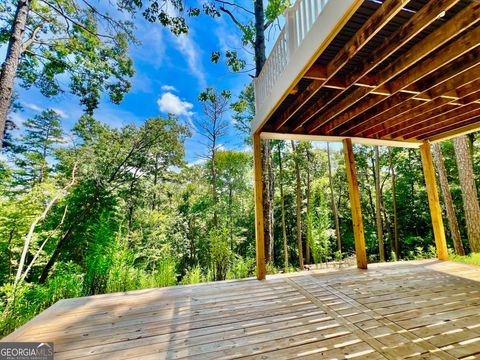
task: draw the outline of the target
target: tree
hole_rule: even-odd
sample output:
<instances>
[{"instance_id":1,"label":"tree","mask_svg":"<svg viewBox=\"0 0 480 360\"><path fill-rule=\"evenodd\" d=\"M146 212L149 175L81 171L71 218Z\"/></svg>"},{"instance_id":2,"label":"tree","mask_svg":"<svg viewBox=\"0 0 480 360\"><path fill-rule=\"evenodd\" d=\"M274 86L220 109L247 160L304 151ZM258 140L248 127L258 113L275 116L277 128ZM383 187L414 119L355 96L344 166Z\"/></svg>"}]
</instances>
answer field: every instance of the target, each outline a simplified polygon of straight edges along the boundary
<instances>
[{"instance_id":1,"label":"tree","mask_svg":"<svg viewBox=\"0 0 480 360\"><path fill-rule=\"evenodd\" d=\"M375 150L374 165L373 163L375 182L375 194L376 204L375 208L377 231L377 237L378 245L379 249L380 261L385 261L385 251L384 244L383 235L382 214L381 216L382 208L382 195L380 181L380 158L379 147L376 145Z\"/></svg>"},{"instance_id":2,"label":"tree","mask_svg":"<svg viewBox=\"0 0 480 360\"><path fill-rule=\"evenodd\" d=\"M11 104L15 78L20 79L20 85L27 88L34 86L38 87L41 93L48 97L56 95L64 91L58 78L67 75L70 79L70 91L78 96L87 113L91 114L98 105L100 94L107 92L112 102L117 103L121 102L125 93L131 88L129 79L134 73L132 62L128 55L128 43L134 41L131 21L118 20L120 15L112 15L87 0L64 0L54 1L11 0L0 8L0 17L3 21L0 36L0 43L8 42L6 56L0 74L0 149L1 146L9 108ZM131 13L137 7L127 6L128 1L116 1L118 13Z\"/></svg>"},{"instance_id":3,"label":"tree","mask_svg":"<svg viewBox=\"0 0 480 360\"><path fill-rule=\"evenodd\" d=\"M21 140L20 152L17 158L17 165L20 169L19 172L23 182L32 185L36 183L41 183L49 173L50 168L48 164L48 158L52 156L56 144L63 142L63 131L61 125L60 115L50 109L48 109L28 120L24 123L25 131Z\"/></svg>"},{"instance_id":4,"label":"tree","mask_svg":"<svg viewBox=\"0 0 480 360\"><path fill-rule=\"evenodd\" d=\"M74 128L79 149L68 149L60 155L61 167L71 171L73 163L78 163L78 185L74 187L66 200L70 209L63 224L60 235L40 275L39 282L44 283L48 278L50 271L65 249L71 247L72 243L76 243L75 249L81 248L86 240L84 234L88 231L90 224L96 223L101 215L108 210L114 214L118 208L118 204L130 201L132 194L137 192L136 188L141 186L141 180L146 178L151 174L143 169L148 168L152 150L162 145L164 139L170 131L174 132L178 142L182 143L189 134L185 126L176 126L176 119L172 118L167 119L159 118L148 119L141 127L130 125L120 129L115 129L99 123L90 116L83 116ZM167 168L174 163L166 165ZM128 214L122 214L126 218ZM168 146L169 142L163 143ZM145 227L141 230L146 232Z\"/></svg>"},{"instance_id":5,"label":"tree","mask_svg":"<svg viewBox=\"0 0 480 360\"><path fill-rule=\"evenodd\" d=\"M332 169L331 160L330 147L327 141L327 149L328 169L328 173L330 193L332 211L334 216L336 236L337 242L337 249L340 253L342 250L341 235L340 230L338 212L337 203L336 205L333 183Z\"/></svg>"},{"instance_id":6,"label":"tree","mask_svg":"<svg viewBox=\"0 0 480 360\"><path fill-rule=\"evenodd\" d=\"M394 246L393 246L395 253L396 259L400 258L399 240L398 221L398 213L397 209L396 190L397 186L396 181L396 174L393 159L392 151L390 147L388 147L389 162L389 166L390 170L392 185L391 183L392 193L393 215L394 220L393 223L393 230Z\"/></svg>"},{"instance_id":7,"label":"tree","mask_svg":"<svg viewBox=\"0 0 480 360\"><path fill-rule=\"evenodd\" d=\"M288 269L288 262L289 256L288 249L286 228L285 213L285 207L284 188L283 184L284 180L282 158L282 149L284 142L280 140L277 145L278 154L279 174L278 178L280 193L281 216L282 232L283 245L284 255L284 270Z\"/></svg>"},{"instance_id":8,"label":"tree","mask_svg":"<svg viewBox=\"0 0 480 360\"><path fill-rule=\"evenodd\" d=\"M228 123L224 116L229 107L229 103L231 96L230 92L226 91L218 92L212 88L208 88L198 96L198 100L203 103L202 107L205 118L195 119L195 125L202 130L198 133L208 141L204 144L207 148L208 154L205 158L209 161L210 167L211 186L212 192L212 200L214 208L213 225L218 228L218 214L217 207L218 201L217 178L216 155L221 145L219 141L226 133L228 127Z\"/></svg>"},{"instance_id":9,"label":"tree","mask_svg":"<svg viewBox=\"0 0 480 360\"><path fill-rule=\"evenodd\" d=\"M297 149L296 143L292 140L291 143L294 159L296 179L296 220L297 240L299 261L299 265L300 269L304 268L303 254L302 237L302 207L301 184L301 178L300 161L299 157L301 156Z\"/></svg>"},{"instance_id":10,"label":"tree","mask_svg":"<svg viewBox=\"0 0 480 360\"><path fill-rule=\"evenodd\" d=\"M440 144L435 142L432 146L433 150L433 154L437 169L444 202L451 235L452 237L456 254L463 256L465 253L458 224L454 206L452 196L449 187L446 170L441 150Z\"/></svg>"},{"instance_id":11,"label":"tree","mask_svg":"<svg viewBox=\"0 0 480 360\"><path fill-rule=\"evenodd\" d=\"M453 139L457 165L461 187L468 237L471 250L475 252L480 252L480 207L478 201L478 196L473 173L473 168L466 136L461 136Z\"/></svg>"}]
</instances>

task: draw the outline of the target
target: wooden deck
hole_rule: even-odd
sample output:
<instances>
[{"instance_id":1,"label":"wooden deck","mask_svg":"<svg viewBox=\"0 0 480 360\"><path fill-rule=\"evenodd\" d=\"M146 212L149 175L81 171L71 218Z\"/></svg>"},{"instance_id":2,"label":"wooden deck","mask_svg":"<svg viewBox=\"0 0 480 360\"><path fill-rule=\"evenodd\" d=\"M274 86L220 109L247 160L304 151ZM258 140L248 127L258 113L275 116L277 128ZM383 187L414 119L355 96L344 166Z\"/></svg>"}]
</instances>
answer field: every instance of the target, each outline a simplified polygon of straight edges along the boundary
<instances>
[{"instance_id":1,"label":"wooden deck","mask_svg":"<svg viewBox=\"0 0 480 360\"><path fill-rule=\"evenodd\" d=\"M447 359L480 358L480 268L456 263L431 260L369 265L367 272L351 268L337 271L323 272L310 271L298 274L271 276L266 281L248 280L145 290L65 300L59 302L3 340L14 341L51 341L55 343L56 359L176 359L180 358L213 359L249 358L278 360L295 358L310 359Z\"/></svg>"}]
</instances>

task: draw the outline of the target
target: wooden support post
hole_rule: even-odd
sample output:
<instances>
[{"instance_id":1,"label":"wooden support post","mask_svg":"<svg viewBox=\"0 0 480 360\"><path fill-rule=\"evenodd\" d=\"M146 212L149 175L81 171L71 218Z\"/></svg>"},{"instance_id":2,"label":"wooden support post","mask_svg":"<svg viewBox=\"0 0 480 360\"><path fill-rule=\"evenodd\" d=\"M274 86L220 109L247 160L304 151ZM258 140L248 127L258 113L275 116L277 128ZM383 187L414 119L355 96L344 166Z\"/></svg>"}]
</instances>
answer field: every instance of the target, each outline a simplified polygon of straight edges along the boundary
<instances>
[{"instance_id":1,"label":"wooden support post","mask_svg":"<svg viewBox=\"0 0 480 360\"><path fill-rule=\"evenodd\" d=\"M357 264L358 269L367 269L367 262L365 241L363 224L359 189L352 144L352 140L348 138L343 140L345 164L349 189L353 226Z\"/></svg>"},{"instance_id":2,"label":"wooden support post","mask_svg":"<svg viewBox=\"0 0 480 360\"><path fill-rule=\"evenodd\" d=\"M261 142L260 135L257 133L253 135L253 147L254 169L254 182L255 204L255 220L256 242L256 271L258 280L264 280L266 276L265 255L264 229L263 208L263 193L262 170Z\"/></svg>"},{"instance_id":3,"label":"wooden support post","mask_svg":"<svg viewBox=\"0 0 480 360\"><path fill-rule=\"evenodd\" d=\"M448 260L448 254L444 227L438 193L436 184L435 171L433 165L432 156L430 146L430 142L426 141L420 146L420 149L427 192L432 223L438 259L443 260Z\"/></svg>"}]
</instances>

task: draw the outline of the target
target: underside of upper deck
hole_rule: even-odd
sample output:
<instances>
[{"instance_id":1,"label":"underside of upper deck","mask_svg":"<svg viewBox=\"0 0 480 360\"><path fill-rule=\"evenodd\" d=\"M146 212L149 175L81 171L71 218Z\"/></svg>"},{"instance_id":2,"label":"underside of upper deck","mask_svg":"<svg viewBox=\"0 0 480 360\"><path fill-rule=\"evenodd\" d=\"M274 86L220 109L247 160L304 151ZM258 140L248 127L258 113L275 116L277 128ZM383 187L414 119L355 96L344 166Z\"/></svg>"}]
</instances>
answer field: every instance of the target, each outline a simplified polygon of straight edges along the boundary
<instances>
[{"instance_id":1,"label":"underside of upper deck","mask_svg":"<svg viewBox=\"0 0 480 360\"><path fill-rule=\"evenodd\" d=\"M436 141L478 129L480 120L480 2L472 0L425 0L345 1L328 1L305 36L309 48L291 46L293 54L288 53L289 37L298 38L300 16L287 17L284 52L287 60L282 66L275 66L280 60L281 41L274 49L256 82L257 116L252 129L253 133L295 134L299 139L301 135L341 138L347 137L420 144L426 140ZM308 20L316 0L299 0L301 9L294 10ZM321 34L316 22L328 28L328 34ZM343 7L343 18L335 14L335 9ZM272 68L280 72L268 82L266 77L272 78ZM329 18L336 16L335 25L328 25Z\"/></svg>"},{"instance_id":2,"label":"underside of upper deck","mask_svg":"<svg viewBox=\"0 0 480 360\"><path fill-rule=\"evenodd\" d=\"M208 359L258 358L275 360L296 358L309 359L452 359L475 358L480 352L480 270L475 267L451 262L421 261L375 264L367 271L352 268L272 276L266 281L248 280L154 289L62 300L9 336L3 341L54 341L55 359L170 359L185 358Z\"/></svg>"}]
</instances>

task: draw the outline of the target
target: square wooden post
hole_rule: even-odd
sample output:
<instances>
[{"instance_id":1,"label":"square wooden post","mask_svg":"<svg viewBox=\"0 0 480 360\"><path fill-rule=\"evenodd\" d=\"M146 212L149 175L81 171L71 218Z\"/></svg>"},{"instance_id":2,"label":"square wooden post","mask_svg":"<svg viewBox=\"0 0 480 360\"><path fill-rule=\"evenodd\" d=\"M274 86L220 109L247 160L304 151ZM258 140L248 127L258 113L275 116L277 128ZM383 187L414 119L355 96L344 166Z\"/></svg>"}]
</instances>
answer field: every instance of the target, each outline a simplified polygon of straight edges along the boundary
<instances>
[{"instance_id":1,"label":"square wooden post","mask_svg":"<svg viewBox=\"0 0 480 360\"><path fill-rule=\"evenodd\" d=\"M357 265L358 269L367 269L367 262L365 241L361 207L360 198L360 194L358 186L358 182L354 157L351 139L344 139L343 142L345 161L345 165L349 189L352 217Z\"/></svg>"},{"instance_id":2,"label":"square wooden post","mask_svg":"<svg viewBox=\"0 0 480 360\"><path fill-rule=\"evenodd\" d=\"M256 242L256 272L258 280L264 280L266 276L265 255L264 229L263 208L263 192L262 169L261 141L259 133L253 135L253 147L254 169L254 183L255 205L255 220Z\"/></svg>"},{"instance_id":3,"label":"square wooden post","mask_svg":"<svg viewBox=\"0 0 480 360\"><path fill-rule=\"evenodd\" d=\"M426 140L420 147L422 161L425 181L433 229L438 259L443 260L448 260L448 253L444 227L436 182L435 172L433 164L430 143Z\"/></svg>"}]
</instances>

